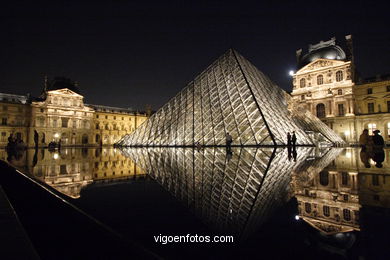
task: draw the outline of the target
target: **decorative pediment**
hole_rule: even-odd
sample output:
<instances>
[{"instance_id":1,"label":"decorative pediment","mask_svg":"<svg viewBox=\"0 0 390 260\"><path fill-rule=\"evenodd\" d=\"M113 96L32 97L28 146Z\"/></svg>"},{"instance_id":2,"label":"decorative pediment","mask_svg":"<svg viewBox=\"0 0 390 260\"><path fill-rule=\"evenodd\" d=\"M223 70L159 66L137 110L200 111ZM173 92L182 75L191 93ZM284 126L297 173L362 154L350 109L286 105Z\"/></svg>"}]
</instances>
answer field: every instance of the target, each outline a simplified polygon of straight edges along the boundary
<instances>
[{"instance_id":1,"label":"decorative pediment","mask_svg":"<svg viewBox=\"0 0 390 260\"><path fill-rule=\"evenodd\" d=\"M67 88L62 88L64 89L60 89L48 91L48 93L55 95L66 95L76 97L76 96L78 97L82 97L82 96L75 92Z\"/></svg>"},{"instance_id":2,"label":"decorative pediment","mask_svg":"<svg viewBox=\"0 0 390 260\"><path fill-rule=\"evenodd\" d=\"M342 65L343 65L347 62L337 60L319 59L318 59L314 61L301 68L301 69L296 72L299 73L309 72L313 70L324 68L337 66Z\"/></svg>"},{"instance_id":3,"label":"decorative pediment","mask_svg":"<svg viewBox=\"0 0 390 260\"><path fill-rule=\"evenodd\" d=\"M344 225L332 223L326 221L316 220L309 218L304 217L303 220L306 222L314 228L325 234L329 235L334 234L347 232L351 232L355 230L361 230L357 227L355 227Z\"/></svg>"},{"instance_id":4,"label":"decorative pediment","mask_svg":"<svg viewBox=\"0 0 390 260\"><path fill-rule=\"evenodd\" d=\"M363 100L376 100L377 98L372 96L368 96L368 97L363 98Z\"/></svg>"}]
</instances>

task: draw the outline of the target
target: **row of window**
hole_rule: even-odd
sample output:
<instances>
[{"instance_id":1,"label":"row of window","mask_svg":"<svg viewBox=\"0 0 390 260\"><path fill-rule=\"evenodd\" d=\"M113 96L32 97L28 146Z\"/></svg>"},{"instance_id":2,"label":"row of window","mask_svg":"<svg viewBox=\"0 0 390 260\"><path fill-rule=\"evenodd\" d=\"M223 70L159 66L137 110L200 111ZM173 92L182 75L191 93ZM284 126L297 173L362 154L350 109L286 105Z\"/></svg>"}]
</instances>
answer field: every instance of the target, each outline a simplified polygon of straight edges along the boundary
<instances>
[{"instance_id":1,"label":"row of window","mask_svg":"<svg viewBox=\"0 0 390 260\"><path fill-rule=\"evenodd\" d=\"M336 81L339 82L343 80L344 76L342 71L337 71L336 74ZM324 84L324 76L321 74L317 76L317 85L320 85ZM300 81L300 88L302 88L306 87L306 79L304 78L303 77Z\"/></svg>"},{"instance_id":2,"label":"row of window","mask_svg":"<svg viewBox=\"0 0 390 260\"><path fill-rule=\"evenodd\" d=\"M375 106L373 102L371 102L367 103L368 114L369 113L375 113ZM387 112L390 112L390 101L387 101ZM378 107L378 112L382 112L379 104Z\"/></svg>"},{"instance_id":3,"label":"row of window","mask_svg":"<svg viewBox=\"0 0 390 260\"><path fill-rule=\"evenodd\" d=\"M115 116L112 117L114 118L112 119L117 120L117 117ZM105 119L108 119L108 117L109 116L105 115ZM125 120L125 118L123 117L121 117L121 120ZM96 115L96 118L99 118L99 115ZM129 121L131 121L131 117L129 117ZM118 118L119 120L119 117Z\"/></svg>"},{"instance_id":4,"label":"row of window","mask_svg":"<svg viewBox=\"0 0 390 260\"><path fill-rule=\"evenodd\" d=\"M348 209L343 209L343 219L347 221L351 221L351 211ZM329 217L330 215L330 207L328 206L323 206L323 212L324 216ZM306 202L305 205L305 209L306 213L311 213L312 210L311 205L311 204Z\"/></svg>"},{"instance_id":5,"label":"row of window","mask_svg":"<svg viewBox=\"0 0 390 260\"><path fill-rule=\"evenodd\" d=\"M367 94L373 94L373 89L372 88L368 88L367 90ZM390 92L390 85L386 86L386 91L389 92Z\"/></svg>"},{"instance_id":6,"label":"row of window","mask_svg":"<svg viewBox=\"0 0 390 260\"><path fill-rule=\"evenodd\" d=\"M338 89L337 91L337 95L343 95L343 90L342 89ZM305 100L305 95L301 95L301 100ZM332 92L333 91L329 90L329 94L332 94Z\"/></svg>"},{"instance_id":7,"label":"row of window","mask_svg":"<svg viewBox=\"0 0 390 260\"><path fill-rule=\"evenodd\" d=\"M322 103L320 103L316 105L316 114L318 118L324 118L326 116L325 105ZM345 111L344 104L343 105L342 103L337 105L338 107L338 116L343 116L345 115Z\"/></svg>"}]
</instances>

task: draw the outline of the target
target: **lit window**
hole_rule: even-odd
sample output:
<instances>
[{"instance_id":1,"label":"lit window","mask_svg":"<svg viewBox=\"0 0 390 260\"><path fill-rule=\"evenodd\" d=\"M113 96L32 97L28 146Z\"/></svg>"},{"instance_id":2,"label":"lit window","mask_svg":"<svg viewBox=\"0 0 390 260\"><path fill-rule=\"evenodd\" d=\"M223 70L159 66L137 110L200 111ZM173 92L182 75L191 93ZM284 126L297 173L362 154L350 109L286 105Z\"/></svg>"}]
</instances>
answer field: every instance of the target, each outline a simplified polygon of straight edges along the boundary
<instances>
[{"instance_id":1,"label":"lit window","mask_svg":"<svg viewBox=\"0 0 390 260\"><path fill-rule=\"evenodd\" d=\"M367 94L372 94L373 93L372 88L368 88L367 90Z\"/></svg>"},{"instance_id":2,"label":"lit window","mask_svg":"<svg viewBox=\"0 0 390 260\"><path fill-rule=\"evenodd\" d=\"M368 113L374 113L375 111L374 107L374 103L369 103L367 104L368 106Z\"/></svg>"},{"instance_id":3,"label":"lit window","mask_svg":"<svg viewBox=\"0 0 390 260\"><path fill-rule=\"evenodd\" d=\"M377 130L376 129L376 124L374 123L369 123L368 125L369 135L373 135L373 131Z\"/></svg>"},{"instance_id":4,"label":"lit window","mask_svg":"<svg viewBox=\"0 0 390 260\"><path fill-rule=\"evenodd\" d=\"M338 89L338 95L342 95L343 93L342 89Z\"/></svg>"},{"instance_id":5,"label":"lit window","mask_svg":"<svg viewBox=\"0 0 390 260\"><path fill-rule=\"evenodd\" d=\"M343 216L344 220L349 221L351 220L351 214L350 210L346 209L343 209Z\"/></svg>"},{"instance_id":6,"label":"lit window","mask_svg":"<svg viewBox=\"0 0 390 260\"><path fill-rule=\"evenodd\" d=\"M329 217L330 215L330 210L329 206L323 206L323 212L324 216L325 216Z\"/></svg>"},{"instance_id":7,"label":"lit window","mask_svg":"<svg viewBox=\"0 0 390 260\"><path fill-rule=\"evenodd\" d=\"M343 72L341 71L337 71L336 74L336 81L339 82L343 80Z\"/></svg>"},{"instance_id":8,"label":"lit window","mask_svg":"<svg viewBox=\"0 0 390 260\"><path fill-rule=\"evenodd\" d=\"M387 124L387 134L390 138L390 122L388 123Z\"/></svg>"},{"instance_id":9,"label":"lit window","mask_svg":"<svg viewBox=\"0 0 390 260\"><path fill-rule=\"evenodd\" d=\"M306 86L306 81L303 77L300 81L300 87L303 88Z\"/></svg>"},{"instance_id":10,"label":"lit window","mask_svg":"<svg viewBox=\"0 0 390 260\"><path fill-rule=\"evenodd\" d=\"M322 85L323 83L323 75L318 75L317 78L317 85Z\"/></svg>"}]
</instances>

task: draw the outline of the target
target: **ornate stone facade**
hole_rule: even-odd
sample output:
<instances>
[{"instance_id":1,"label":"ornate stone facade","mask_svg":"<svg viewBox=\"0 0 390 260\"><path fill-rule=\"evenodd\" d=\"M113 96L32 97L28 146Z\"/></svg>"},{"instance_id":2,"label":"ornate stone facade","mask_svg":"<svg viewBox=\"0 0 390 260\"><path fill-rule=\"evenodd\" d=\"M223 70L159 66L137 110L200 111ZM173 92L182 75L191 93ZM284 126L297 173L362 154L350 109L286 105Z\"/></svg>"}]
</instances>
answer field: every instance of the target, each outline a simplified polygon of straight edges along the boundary
<instances>
[{"instance_id":1,"label":"ornate stone facade","mask_svg":"<svg viewBox=\"0 0 390 260\"><path fill-rule=\"evenodd\" d=\"M26 96L6 94L0 93L0 147L6 146L8 142L8 137L12 134L14 139L15 138L20 140L29 147L46 147L52 141L65 146L112 145L126 134L131 132L147 119L147 115L127 109L96 105L90 105L84 104L84 98L79 92L76 85L71 85L69 80L62 84L61 79L56 82L50 84L46 82L44 90L40 98L33 98Z\"/></svg>"},{"instance_id":2,"label":"ornate stone facade","mask_svg":"<svg viewBox=\"0 0 390 260\"><path fill-rule=\"evenodd\" d=\"M357 143L359 136L364 129L370 129L371 134L373 128L379 129L386 141L390 142L390 86L389 80L379 79L374 83L370 82L356 80L353 55L352 50L352 36L346 36L346 52L335 44L335 39L325 42L321 42L311 47L306 55L301 57L302 50L297 51L298 70L293 75L293 90L291 94L296 104L306 108L318 117L337 133L348 143Z\"/></svg>"}]
</instances>

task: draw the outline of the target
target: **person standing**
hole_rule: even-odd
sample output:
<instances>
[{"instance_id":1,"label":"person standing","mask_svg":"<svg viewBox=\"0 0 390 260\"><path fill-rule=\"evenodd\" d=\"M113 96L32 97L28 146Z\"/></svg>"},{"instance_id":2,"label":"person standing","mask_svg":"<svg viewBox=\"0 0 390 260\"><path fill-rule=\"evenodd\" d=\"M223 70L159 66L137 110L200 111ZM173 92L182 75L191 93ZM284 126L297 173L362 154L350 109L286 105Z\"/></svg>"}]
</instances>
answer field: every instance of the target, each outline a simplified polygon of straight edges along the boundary
<instances>
[{"instance_id":1,"label":"person standing","mask_svg":"<svg viewBox=\"0 0 390 260\"><path fill-rule=\"evenodd\" d=\"M292 146L295 147L296 145L297 138L296 137L295 131L294 130L291 138Z\"/></svg>"},{"instance_id":2,"label":"person standing","mask_svg":"<svg viewBox=\"0 0 390 260\"><path fill-rule=\"evenodd\" d=\"M291 135L289 131L287 134L287 146L291 146Z\"/></svg>"},{"instance_id":3,"label":"person standing","mask_svg":"<svg viewBox=\"0 0 390 260\"><path fill-rule=\"evenodd\" d=\"M232 150L231 149L231 147L232 141L233 143L232 137L229 133L228 131L226 134L226 146L228 151Z\"/></svg>"},{"instance_id":4,"label":"person standing","mask_svg":"<svg viewBox=\"0 0 390 260\"><path fill-rule=\"evenodd\" d=\"M376 146L383 147L384 145L384 140L382 136L378 134L381 132L379 130L375 130L374 132L373 130L374 136L372 138L373 144Z\"/></svg>"},{"instance_id":5,"label":"person standing","mask_svg":"<svg viewBox=\"0 0 390 260\"><path fill-rule=\"evenodd\" d=\"M364 129L362 133L359 137L359 145L363 147L363 148L367 147L365 146L368 145L369 141L368 129Z\"/></svg>"}]
</instances>

